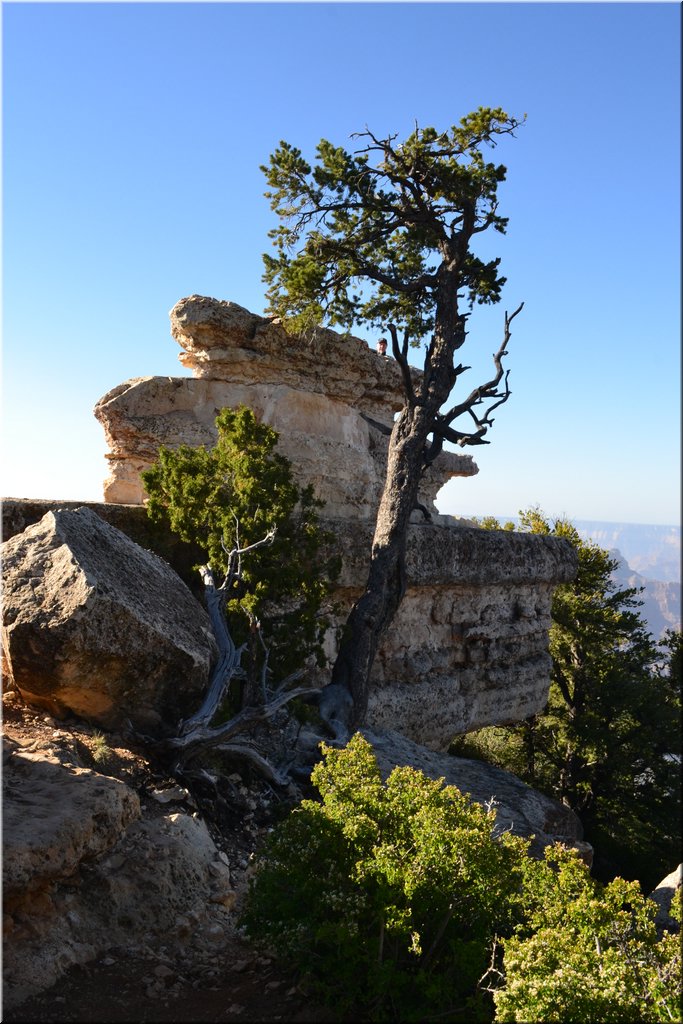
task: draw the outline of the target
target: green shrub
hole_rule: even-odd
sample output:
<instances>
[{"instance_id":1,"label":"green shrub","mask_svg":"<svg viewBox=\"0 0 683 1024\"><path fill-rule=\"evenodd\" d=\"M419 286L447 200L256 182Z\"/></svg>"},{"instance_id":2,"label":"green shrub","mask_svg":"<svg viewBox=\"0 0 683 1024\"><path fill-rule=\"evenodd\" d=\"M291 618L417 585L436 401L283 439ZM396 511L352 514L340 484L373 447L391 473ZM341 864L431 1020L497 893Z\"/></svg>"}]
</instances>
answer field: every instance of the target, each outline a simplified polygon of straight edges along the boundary
<instances>
[{"instance_id":1,"label":"green shrub","mask_svg":"<svg viewBox=\"0 0 683 1024\"><path fill-rule=\"evenodd\" d=\"M323 639L329 623L321 610L328 602L332 581L340 571L339 557L330 552L334 537L319 526L318 511L325 503L315 497L311 486L300 488L295 481L290 461L276 451L278 432L258 420L253 411L241 405L238 409L223 408L216 418L217 441L213 448L180 446L176 450L161 446L156 463L141 474L149 498L146 509L152 521L164 524L180 539L195 546L214 573L225 580L226 611L231 634L236 645L246 644L245 662L253 684L265 669L278 681L302 666L309 657L324 665ZM271 530L275 532L271 543L261 543Z\"/></svg>"},{"instance_id":2,"label":"green shrub","mask_svg":"<svg viewBox=\"0 0 683 1024\"><path fill-rule=\"evenodd\" d=\"M106 739L103 733L97 731L93 733L92 757L95 763L99 766L104 766L108 764L114 755L114 752L108 744Z\"/></svg>"},{"instance_id":3,"label":"green shrub","mask_svg":"<svg viewBox=\"0 0 683 1024\"><path fill-rule=\"evenodd\" d=\"M559 846L546 849L546 860L541 863L528 862L525 881L526 920L515 936L502 939L504 987L495 993L496 1021L507 1022L618 1022L681 1021L681 957L680 936L670 934L659 940L654 923L655 904L643 898L638 884L617 878L604 887L594 880L576 854ZM680 921L680 891L677 912Z\"/></svg>"},{"instance_id":4,"label":"green shrub","mask_svg":"<svg viewBox=\"0 0 683 1024\"><path fill-rule=\"evenodd\" d=\"M437 1014L449 1020L490 1020L492 1013L489 994L477 994L477 983L488 967L494 935L511 934L519 915L527 842L508 833L493 838L495 813L473 803L455 787L431 780L415 769L397 766L384 784L370 744L358 733L343 750L323 746L323 758L311 776L322 797L321 802L306 800L272 833L251 883L244 923L247 933L297 965L310 979L314 993L344 1012L362 1009L373 1020L426 1020Z\"/></svg>"}]
</instances>

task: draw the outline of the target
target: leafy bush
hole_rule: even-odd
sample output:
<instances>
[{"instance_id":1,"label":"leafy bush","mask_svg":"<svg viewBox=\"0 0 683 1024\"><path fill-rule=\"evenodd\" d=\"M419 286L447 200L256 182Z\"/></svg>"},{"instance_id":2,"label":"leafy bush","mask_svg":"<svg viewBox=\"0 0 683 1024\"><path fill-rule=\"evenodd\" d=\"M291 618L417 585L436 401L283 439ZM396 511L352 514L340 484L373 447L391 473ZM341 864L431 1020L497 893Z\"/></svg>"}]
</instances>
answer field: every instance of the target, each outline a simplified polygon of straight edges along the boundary
<instances>
[{"instance_id":1,"label":"leafy bush","mask_svg":"<svg viewBox=\"0 0 683 1024\"><path fill-rule=\"evenodd\" d=\"M587 868L574 853L559 846L546 849L546 860L541 863L528 862L525 880L526 921L518 928L518 934L502 940L504 952L503 967L505 987L495 992L496 1022L543 1022L547 1024L575 1021L624 1022L681 1021L681 957L680 936L668 934L659 941L653 919L657 906L642 897L638 884L617 878L604 887L591 878ZM676 914L680 922L680 890Z\"/></svg>"},{"instance_id":2,"label":"leafy bush","mask_svg":"<svg viewBox=\"0 0 683 1024\"><path fill-rule=\"evenodd\" d=\"M243 922L248 933L295 963L310 979L316 994L346 1012L362 1006L371 1019L424 1020L438 1013L451 1020L491 1020L490 996L477 993L477 984L488 965L494 934L510 934L519 914L526 841L506 833L494 839L495 812L470 802L460 791L408 767L396 767L384 784L370 744L358 733L343 750L323 746L323 759L313 770L312 779L323 801L305 800L272 834L253 877Z\"/></svg>"}]
</instances>

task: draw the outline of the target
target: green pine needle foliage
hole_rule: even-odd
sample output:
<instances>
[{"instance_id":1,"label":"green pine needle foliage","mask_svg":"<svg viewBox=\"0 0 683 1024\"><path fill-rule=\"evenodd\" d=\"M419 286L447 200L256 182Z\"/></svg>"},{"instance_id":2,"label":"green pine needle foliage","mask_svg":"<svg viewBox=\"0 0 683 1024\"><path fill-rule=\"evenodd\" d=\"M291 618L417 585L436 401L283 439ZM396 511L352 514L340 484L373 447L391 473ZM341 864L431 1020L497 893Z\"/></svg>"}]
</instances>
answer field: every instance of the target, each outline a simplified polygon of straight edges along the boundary
<instances>
[{"instance_id":1,"label":"green pine needle foliage","mask_svg":"<svg viewBox=\"0 0 683 1024\"><path fill-rule=\"evenodd\" d=\"M482 260L467 248L472 237L489 228L505 234L508 219L499 214L498 186L506 180L506 166L488 159L489 152L525 122L499 108L480 107L444 131L419 127L402 141L394 135L378 140L368 129L353 136L359 148L350 152L323 138L316 148L315 162L309 163L300 149L283 140L262 169L269 187L265 194L280 222L269 233L275 252L263 255L269 314L280 317L288 332L304 334L324 323L350 330L362 324L384 330L389 321L409 333L415 346L428 339L433 332L442 283L438 270L455 261L458 265L458 293L472 305L498 303L505 280L499 273L500 259Z\"/></svg>"},{"instance_id":2,"label":"green pine needle foliage","mask_svg":"<svg viewBox=\"0 0 683 1024\"><path fill-rule=\"evenodd\" d=\"M330 554L332 538L319 527L318 511L324 503L316 498L311 487L300 489L294 481L289 461L275 450L278 433L258 420L250 408L223 409L216 418L218 437L214 448L196 447L161 448L155 465L141 475L149 497L147 512L155 520L164 522L182 539L199 545L217 578L228 573L228 551L260 542L272 528L276 529L274 540L247 553L242 560L241 579L230 589L226 609L235 643L247 642L251 671L258 672L263 650L255 640L254 623L259 622L270 651L269 669L280 678L297 669L312 655L321 666L324 662L322 642L329 623L321 611L339 569L339 560Z\"/></svg>"},{"instance_id":3,"label":"green pine needle foliage","mask_svg":"<svg viewBox=\"0 0 683 1024\"><path fill-rule=\"evenodd\" d=\"M640 880L645 891L650 891L680 860L681 822L680 765L673 756L681 753L680 633L670 632L661 646L654 643L639 615L640 600L635 589L622 589L612 578L616 563L599 545L582 540L573 525L562 518L552 524L538 509L520 513L522 531L565 538L577 551L579 561L578 578L557 588L552 601L550 640L552 668L548 703L543 713L511 727L490 727L456 739L450 751L460 756L482 758L516 774L530 785L560 800L577 813L596 852L594 873L605 881L617 874ZM494 519L483 521L485 528L501 528Z\"/></svg>"}]
</instances>

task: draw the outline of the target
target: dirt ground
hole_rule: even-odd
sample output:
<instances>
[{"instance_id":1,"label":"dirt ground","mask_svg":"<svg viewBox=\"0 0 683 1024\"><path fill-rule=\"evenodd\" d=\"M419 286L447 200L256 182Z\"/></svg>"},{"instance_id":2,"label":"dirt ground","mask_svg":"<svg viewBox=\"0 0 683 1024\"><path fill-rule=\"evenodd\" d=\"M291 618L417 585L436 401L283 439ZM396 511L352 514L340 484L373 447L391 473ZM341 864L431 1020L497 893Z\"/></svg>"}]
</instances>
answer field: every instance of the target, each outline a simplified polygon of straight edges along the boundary
<instances>
[{"instance_id":1,"label":"dirt ground","mask_svg":"<svg viewBox=\"0 0 683 1024\"><path fill-rule=\"evenodd\" d=\"M48 1022L101 1022L141 1024L148 1022L309 1022L333 1022L339 1019L329 1010L314 1003L290 974L254 955L248 948L235 939L231 957L213 978L193 977L191 970L184 975L169 974L169 981L181 981L178 995L146 995L148 981L158 965L154 961L142 962L123 957L110 964L111 955L98 962L73 968L48 992L27 1001L11 1013L2 1016L6 1024L42 1024Z\"/></svg>"},{"instance_id":2,"label":"dirt ground","mask_svg":"<svg viewBox=\"0 0 683 1024\"><path fill-rule=\"evenodd\" d=\"M282 965L252 947L235 930L213 955L187 949L187 956L173 959L162 950L148 949L145 956L131 955L127 950L115 948L94 962L72 967L52 988L2 1015L7 1024L54 1022L112 1022L224 1022L332 1022L340 1019L331 1010L316 1004L306 991L305 983ZM3 694L3 733L30 750L66 748L82 765L123 780L145 797L155 788L173 783L144 753L119 736L106 734L107 762L101 762L102 733L77 720L58 721L43 712L26 706L15 693ZM282 801L274 801L261 780L252 779L234 787L234 798L219 809L196 794L206 821L236 868L235 887L240 902L246 889L246 867L265 830L283 810Z\"/></svg>"}]
</instances>

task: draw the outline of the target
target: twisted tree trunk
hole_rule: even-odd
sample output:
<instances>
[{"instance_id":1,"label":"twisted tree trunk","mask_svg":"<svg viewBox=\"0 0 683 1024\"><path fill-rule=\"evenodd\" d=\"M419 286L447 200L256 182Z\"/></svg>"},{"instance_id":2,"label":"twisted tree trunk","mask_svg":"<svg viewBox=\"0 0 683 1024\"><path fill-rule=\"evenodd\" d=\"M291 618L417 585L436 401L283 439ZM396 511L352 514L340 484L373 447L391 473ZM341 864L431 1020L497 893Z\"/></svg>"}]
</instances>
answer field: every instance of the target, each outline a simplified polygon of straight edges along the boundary
<instances>
[{"instance_id":1,"label":"twisted tree trunk","mask_svg":"<svg viewBox=\"0 0 683 1024\"><path fill-rule=\"evenodd\" d=\"M405 564L407 535L411 512L416 506L423 453L428 431L420 421L425 419L424 410L404 408L392 431L389 448L387 478L379 509L373 541L367 582L363 593L352 608L346 623L342 640L332 675L332 684L345 687L353 697L353 711L348 727L355 730L363 721L367 710L369 676L381 637L393 619L405 594L406 584Z\"/></svg>"},{"instance_id":2,"label":"twisted tree trunk","mask_svg":"<svg viewBox=\"0 0 683 1024\"><path fill-rule=\"evenodd\" d=\"M458 373L454 367L454 353L465 340L465 321L458 314L450 280L444 280L441 293L444 299L437 310L436 329L425 358L425 373L418 386L414 385L407 359L407 337L400 348L394 327L390 325L393 353L402 368L406 397L405 404L391 431L387 460L387 474L377 517L365 590L353 607L347 621L332 675L332 685L349 691L353 699L353 708L347 722L349 730L357 729L365 719L368 702L369 677L380 640L396 614L405 594L406 584L406 546L411 513L416 508L419 485L428 460L428 438L434 432L440 408L449 396Z\"/></svg>"},{"instance_id":3,"label":"twisted tree trunk","mask_svg":"<svg viewBox=\"0 0 683 1024\"><path fill-rule=\"evenodd\" d=\"M506 312L503 342L493 357L496 372L492 379L476 388L462 401L442 412L458 377L467 367L455 366L455 354L464 342L466 317L460 315L454 296L457 292L457 269L442 267L435 321L435 331L426 354L422 380L415 384L407 359L408 336L400 346L394 325L389 325L394 356L400 364L404 380L405 404L391 432L387 461L387 475L377 517L366 588L352 609L346 623L329 690L335 692L333 719L346 725L346 733L363 725L367 710L370 671L382 636L391 623L404 597L406 586L406 546L411 513L416 508L419 485L425 469L441 451L444 440L464 444L480 444L492 420L489 414L509 397L506 374L504 390L497 390L504 373L502 362L510 336L511 322L523 307L523 302L509 317ZM450 424L464 413L470 413L477 429L466 433L455 430ZM345 710L341 697L344 692L352 694L352 709ZM486 401L492 402L483 415L477 416L473 409Z\"/></svg>"},{"instance_id":4,"label":"twisted tree trunk","mask_svg":"<svg viewBox=\"0 0 683 1024\"><path fill-rule=\"evenodd\" d=\"M175 774L183 775L187 763L209 748L229 753L248 762L271 782L279 786L287 786L289 779L288 773L280 771L247 742L235 742L234 736L246 734L255 726L265 723L292 700L299 696L311 696L315 691L307 687L285 689L303 673L293 673L285 679L274 693L269 694L264 690L262 703L247 705L228 721L218 725L211 724L228 692L233 678L244 678L245 673L241 666L241 657L246 645L237 647L232 638L225 615L225 590L216 586L210 566L203 566L200 570L204 584L207 607L218 647L218 658L202 705L194 714L179 724L176 735L156 743L158 751L173 755Z\"/></svg>"}]
</instances>

